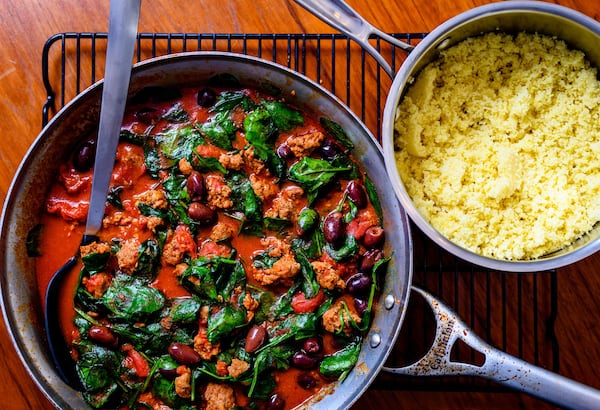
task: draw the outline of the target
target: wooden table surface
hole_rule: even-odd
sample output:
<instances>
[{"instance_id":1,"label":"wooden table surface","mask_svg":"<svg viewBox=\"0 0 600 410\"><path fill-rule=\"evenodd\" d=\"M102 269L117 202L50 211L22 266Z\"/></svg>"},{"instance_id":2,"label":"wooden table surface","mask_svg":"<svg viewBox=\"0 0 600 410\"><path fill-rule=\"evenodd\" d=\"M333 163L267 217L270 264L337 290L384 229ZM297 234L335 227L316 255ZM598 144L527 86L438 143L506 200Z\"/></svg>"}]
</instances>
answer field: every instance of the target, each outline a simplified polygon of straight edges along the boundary
<instances>
[{"instance_id":1,"label":"wooden table surface","mask_svg":"<svg viewBox=\"0 0 600 410\"><path fill-rule=\"evenodd\" d=\"M21 159L41 128L41 106L46 98L41 76L41 50L48 37L57 32L105 32L107 28L109 0L23 0L13 1L0 1L0 133L3 141L0 145L0 194L3 202L14 173ZM175 2L171 0L145 0L142 5L139 32L264 33L330 33L335 32L290 0L230 0L212 1L204 0ZM560 348L559 372L565 376L600 389L600 330L598 309L600 305L600 254L576 264L559 270L557 278L558 316L554 328ZM541 401L516 393L480 392L414 391L370 388L356 404L355 409L441 408L552 408ZM484 0L411 0L399 1L347 0L360 13L375 25L387 32L428 32L447 19L468 9L489 2ZM53 407L28 376L13 347L3 320L0 324L0 409L49 409ZM561 0L554 2L576 9L600 21L600 0Z\"/></svg>"}]
</instances>

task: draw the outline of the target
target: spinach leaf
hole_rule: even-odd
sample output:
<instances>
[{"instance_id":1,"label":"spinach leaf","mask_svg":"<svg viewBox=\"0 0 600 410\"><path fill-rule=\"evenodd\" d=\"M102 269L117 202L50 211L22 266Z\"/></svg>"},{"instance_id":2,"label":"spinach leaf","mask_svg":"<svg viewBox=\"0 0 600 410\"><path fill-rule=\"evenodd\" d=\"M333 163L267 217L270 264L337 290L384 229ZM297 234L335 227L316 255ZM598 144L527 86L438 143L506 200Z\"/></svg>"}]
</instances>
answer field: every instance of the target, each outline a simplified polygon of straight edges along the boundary
<instances>
[{"instance_id":1,"label":"spinach leaf","mask_svg":"<svg viewBox=\"0 0 600 410\"><path fill-rule=\"evenodd\" d=\"M301 113L293 109L283 102L273 100L271 101L263 101L262 105L269 114L273 121L276 128L280 131L286 131L298 125L302 125L304 123L304 119Z\"/></svg>"},{"instance_id":2,"label":"spinach leaf","mask_svg":"<svg viewBox=\"0 0 600 410\"><path fill-rule=\"evenodd\" d=\"M197 320L199 311L201 307L201 303L197 298L193 297L181 297L173 300L169 315L172 323L180 324L188 324L193 323Z\"/></svg>"},{"instance_id":3,"label":"spinach leaf","mask_svg":"<svg viewBox=\"0 0 600 410\"><path fill-rule=\"evenodd\" d=\"M260 323L266 320L274 321L284 316L291 314L293 311L291 304L293 293L289 292L276 298L272 292L259 289L248 286L247 290L251 292L252 296L259 302L259 307L255 314L255 321Z\"/></svg>"},{"instance_id":4,"label":"spinach leaf","mask_svg":"<svg viewBox=\"0 0 600 410\"><path fill-rule=\"evenodd\" d=\"M280 232L291 225L292 223L293 222L287 219L269 217L265 217L263 220L263 224L265 228L271 231Z\"/></svg>"},{"instance_id":5,"label":"spinach leaf","mask_svg":"<svg viewBox=\"0 0 600 410\"><path fill-rule=\"evenodd\" d=\"M115 277L103 296L103 304L113 313L114 317L132 321L142 321L146 319L163 308L165 302L165 298L160 291L144 283L140 279L123 274L120 274Z\"/></svg>"},{"instance_id":6,"label":"spinach leaf","mask_svg":"<svg viewBox=\"0 0 600 410\"><path fill-rule=\"evenodd\" d=\"M273 119L266 109L257 109L247 115L243 122L243 126L246 140L251 144L254 149L254 154L259 160L263 161L269 170L276 176L281 177L285 174L286 166L285 161L277 155L274 149L274 143L277 136L277 128Z\"/></svg>"},{"instance_id":7,"label":"spinach leaf","mask_svg":"<svg viewBox=\"0 0 600 410\"><path fill-rule=\"evenodd\" d=\"M194 151L194 161L193 159L194 168L200 171L208 172L213 171L218 171L224 174L228 173L227 172L226 168L220 163L216 157L212 157L208 156L207 157L201 156L198 152Z\"/></svg>"},{"instance_id":8,"label":"spinach leaf","mask_svg":"<svg viewBox=\"0 0 600 410\"><path fill-rule=\"evenodd\" d=\"M189 122L190 118L189 114L185 111L180 103L177 103L171 107L167 112L163 114L162 118L171 123L182 123Z\"/></svg>"},{"instance_id":9,"label":"spinach leaf","mask_svg":"<svg viewBox=\"0 0 600 410\"><path fill-rule=\"evenodd\" d=\"M358 360L361 346L360 340L358 339L350 343L344 348L330 355L325 356L322 360L320 366L320 372L326 377L331 378L335 378L342 381L350 372Z\"/></svg>"},{"instance_id":10,"label":"spinach leaf","mask_svg":"<svg viewBox=\"0 0 600 410\"><path fill-rule=\"evenodd\" d=\"M318 196L320 189L328 184L336 178L339 174L350 170L352 168L346 167L335 167L325 160L308 157L304 157L303 159L293 164L289 170L289 179L300 184L306 191L308 198L308 205L310 206Z\"/></svg>"},{"instance_id":11,"label":"spinach leaf","mask_svg":"<svg viewBox=\"0 0 600 410\"><path fill-rule=\"evenodd\" d=\"M239 105L245 111L249 111L253 109L257 105L242 91L227 91L220 93L215 104L210 110L210 112L227 112Z\"/></svg>"},{"instance_id":12,"label":"spinach leaf","mask_svg":"<svg viewBox=\"0 0 600 410\"><path fill-rule=\"evenodd\" d=\"M90 276L102 271L105 270L108 260L111 254L110 252L95 252L87 255L81 258L83 265L87 272Z\"/></svg>"},{"instance_id":13,"label":"spinach leaf","mask_svg":"<svg viewBox=\"0 0 600 410\"><path fill-rule=\"evenodd\" d=\"M269 251L265 250L254 255L252 259L254 267L258 269L263 269L263 270L272 268L275 262L277 262L281 257L276 257L270 256Z\"/></svg>"},{"instance_id":14,"label":"spinach leaf","mask_svg":"<svg viewBox=\"0 0 600 410\"><path fill-rule=\"evenodd\" d=\"M159 399L163 402L168 406L172 408L180 408L185 405L185 400L177 395L175 388L175 384L174 380L171 380L159 375L154 380L152 387L152 392L154 396Z\"/></svg>"},{"instance_id":15,"label":"spinach leaf","mask_svg":"<svg viewBox=\"0 0 600 410\"><path fill-rule=\"evenodd\" d=\"M147 142L148 136L143 134L138 134L131 132L132 131L122 129L119 136L120 140L120 141L129 143L140 146L144 146Z\"/></svg>"},{"instance_id":16,"label":"spinach leaf","mask_svg":"<svg viewBox=\"0 0 600 410\"><path fill-rule=\"evenodd\" d=\"M182 223L188 226L193 234L196 232L199 227L198 222L190 218L188 214L188 209L191 199L186 187L187 181L185 177L179 175L171 174L168 178L163 181L162 185L167 199L170 205L170 210L165 214L162 213L165 211L157 211L157 216L161 216L165 219L172 225ZM144 207L144 212L149 212L148 208Z\"/></svg>"},{"instance_id":17,"label":"spinach leaf","mask_svg":"<svg viewBox=\"0 0 600 410\"><path fill-rule=\"evenodd\" d=\"M163 168L161 158L153 139L153 143L147 143L143 145L146 170L151 177L155 179L159 178L159 173Z\"/></svg>"},{"instance_id":18,"label":"spinach leaf","mask_svg":"<svg viewBox=\"0 0 600 410\"><path fill-rule=\"evenodd\" d=\"M315 259L322 255L322 250L325 242L324 237L323 231L319 229L314 229L311 234L309 238L303 238L299 237L291 239L291 244L295 251L304 253L307 258L311 259Z\"/></svg>"},{"instance_id":19,"label":"spinach leaf","mask_svg":"<svg viewBox=\"0 0 600 410\"><path fill-rule=\"evenodd\" d=\"M228 111L221 111L202 124L197 126L198 128L209 141L214 145L220 148L228 150L232 150L232 144L237 128L231 119Z\"/></svg>"},{"instance_id":20,"label":"spinach leaf","mask_svg":"<svg viewBox=\"0 0 600 410\"><path fill-rule=\"evenodd\" d=\"M230 298L236 288L245 288L246 278L246 273L240 260L236 260L232 270L230 265L223 265L227 267L218 276L215 281L216 287L220 296L225 300Z\"/></svg>"},{"instance_id":21,"label":"spinach leaf","mask_svg":"<svg viewBox=\"0 0 600 410\"><path fill-rule=\"evenodd\" d=\"M335 260L339 262L352 256L356 254L359 249L359 245L357 239L352 235L347 235L344 244L339 248L335 248L329 244L325 245L325 249L329 256Z\"/></svg>"},{"instance_id":22,"label":"spinach leaf","mask_svg":"<svg viewBox=\"0 0 600 410\"><path fill-rule=\"evenodd\" d=\"M237 328L242 327L246 325L246 317L247 313L245 308L241 307L236 307L229 303L226 303L223 307L215 312L210 314L208 318L207 336L208 342L215 343L225 336L229 334Z\"/></svg>"},{"instance_id":23,"label":"spinach leaf","mask_svg":"<svg viewBox=\"0 0 600 410\"><path fill-rule=\"evenodd\" d=\"M96 392L111 386L119 373L120 364L120 360L116 352L100 346L85 342L74 345L78 352L78 360L76 364L76 370L86 392Z\"/></svg>"},{"instance_id":24,"label":"spinach leaf","mask_svg":"<svg viewBox=\"0 0 600 410\"><path fill-rule=\"evenodd\" d=\"M365 174L364 182L365 186L369 199L373 206L379 219L379 223L383 225L383 212L379 197L377 193L376 189L373 183L369 177Z\"/></svg>"},{"instance_id":25,"label":"spinach leaf","mask_svg":"<svg viewBox=\"0 0 600 410\"><path fill-rule=\"evenodd\" d=\"M296 261L300 264L301 268L300 272L301 272L300 278L302 278L301 287L302 291L307 299L311 299L315 297L320 290L320 286L317 280L316 281L314 270L309 260L303 252L299 249L295 249L295 255Z\"/></svg>"},{"instance_id":26,"label":"spinach leaf","mask_svg":"<svg viewBox=\"0 0 600 410\"><path fill-rule=\"evenodd\" d=\"M187 180L185 176L171 174L168 178L163 181L162 185L167 199L170 205L175 206L180 203L188 204L191 200L189 193L187 189Z\"/></svg>"},{"instance_id":27,"label":"spinach leaf","mask_svg":"<svg viewBox=\"0 0 600 410\"><path fill-rule=\"evenodd\" d=\"M153 280L156 277L161 266L161 250L157 242L152 239L148 239L140 244L139 251L138 263L133 273L134 276L139 276L148 278Z\"/></svg>"},{"instance_id":28,"label":"spinach leaf","mask_svg":"<svg viewBox=\"0 0 600 410\"><path fill-rule=\"evenodd\" d=\"M111 186L109 189L107 196L107 202L114 207L119 210L123 210L123 206L120 195L123 190L123 186Z\"/></svg>"},{"instance_id":29,"label":"spinach leaf","mask_svg":"<svg viewBox=\"0 0 600 410\"><path fill-rule=\"evenodd\" d=\"M242 212L244 216L241 223L240 231L244 233L259 236L263 236L263 220L262 203L260 199L255 193L247 176L239 172L230 174L226 181L227 185L231 188L232 192L231 199L233 203L232 209L236 211Z\"/></svg>"},{"instance_id":30,"label":"spinach leaf","mask_svg":"<svg viewBox=\"0 0 600 410\"><path fill-rule=\"evenodd\" d=\"M215 257L207 258L202 256L191 261L188 267L180 277L180 283L191 292L201 297L205 297L213 301L218 301L224 299L228 299L231 295L228 293L224 295L224 290L230 290L231 283L238 283L240 279L243 269L239 262L225 257ZM232 281L228 280L233 276Z\"/></svg>"},{"instance_id":31,"label":"spinach leaf","mask_svg":"<svg viewBox=\"0 0 600 410\"><path fill-rule=\"evenodd\" d=\"M100 391L92 392L82 392L82 396L88 404L94 408L105 408L114 395L119 389L118 383L112 383L106 388Z\"/></svg>"},{"instance_id":32,"label":"spinach leaf","mask_svg":"<svg viewBox=\"0 0 600 410\"><path fill-rule=\"evenodd\" d=\"M38 224L31 229L30 229L27 235L26 244L26 249L28 257L37 257L42 255L39 249L39 238L44 225Z\"/></svg>"},{"instance_id":33,"label":"spinach leaf","mask_svg":"<svg viewBox=\"0 0 600 410\"><path fill-rule=\"evenodd\" d=\"M295 340L301 340L316 334L317 328L317 316L312 313L300 313L288 317L284 319L268 331L269 335L269 343L260 348L259 351L275 346L291 338Z\"/></svg>"},{"instance_id":34,"label":"spinach leaf","mask_svg":"<svg viewBox=\"0 0 600 410\"><path fill-rule=\"evenodd\" d=\"M155 137L162 155L166 158L172 161L172 165L183 158L188 159L191 163L195 152L195 148L206 143L200 132L193 125L185 125L187 126L170 128Z\"/></svg>"},{"instance_id":35,"label":"spinach leaf","mask_svg":"<svg viewBox=\"0 0 600 410\"><path fill-rule=\"evenodd\" d=\"M351 150L354 148L354 144L347 135L343 128L337 123L325 117L321 117L320 122L326 131L338 141L342 145L349 150Z\"/></svg>"},{"instance_id":36,"label":"spinach leaf","mask_svg":"<svg viewBox=\"0 0 600 410\"><path fill-rule=\"evenodd\" d=\"M294 349L290 346L277 346L261 351L257 356L254 363L253 376L250 382L249 397L261 399L265 399L269 397L276 386L275 382L272 378L272 373L266 371L270 369L284 370L289 368L289 361L294 353Z\"/></svg>"}]
</instances>

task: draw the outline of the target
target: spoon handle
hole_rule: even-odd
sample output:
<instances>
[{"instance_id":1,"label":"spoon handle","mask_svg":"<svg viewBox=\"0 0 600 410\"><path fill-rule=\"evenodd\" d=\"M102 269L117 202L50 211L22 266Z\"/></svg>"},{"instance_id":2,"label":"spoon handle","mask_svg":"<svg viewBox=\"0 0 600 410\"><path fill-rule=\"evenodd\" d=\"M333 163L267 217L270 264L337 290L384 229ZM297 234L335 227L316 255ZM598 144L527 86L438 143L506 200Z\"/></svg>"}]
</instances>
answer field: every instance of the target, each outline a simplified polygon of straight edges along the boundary
<instances>
[{"instance_id":1,"label":"spoon handle","mask_svg":"<svg viewBox=\"0 0 600 410\"><path fill-rule=\"evenodd\" d=\"M97 233L101 226L106 204L106 199L112 173L127 96L131 72L130 68L133 56L137 32L141 0L112 0L110 7L110 14L105 74L102 97L99 127L89 211L85 231L85 235L93 235Z\"/></svg>"},{"instance_id":2,"label":"spoon handle","mask_svg":"<svg viewBox=\"0 0 600 410\"><path fill-rule=\"evenodd\" d=\"M86 245L93 241L101 226L105 208L107 194L114 163L121 125L123 118L131 71L131 64L137 31L141 0L112 0L110 6L110 15L105 77L103 90L98 138L91 197L85 233L81 244ZM77 374L77 369L71 355L70 348L64 339L59 316L58 308L61 303L61 291L63 280L76 265L78 260L78 255L74 255L53 275L46 289L45 306L45 328L50 352L58 374L65 383L77 390L85 390Z\"/></svg>"}]
</instances>

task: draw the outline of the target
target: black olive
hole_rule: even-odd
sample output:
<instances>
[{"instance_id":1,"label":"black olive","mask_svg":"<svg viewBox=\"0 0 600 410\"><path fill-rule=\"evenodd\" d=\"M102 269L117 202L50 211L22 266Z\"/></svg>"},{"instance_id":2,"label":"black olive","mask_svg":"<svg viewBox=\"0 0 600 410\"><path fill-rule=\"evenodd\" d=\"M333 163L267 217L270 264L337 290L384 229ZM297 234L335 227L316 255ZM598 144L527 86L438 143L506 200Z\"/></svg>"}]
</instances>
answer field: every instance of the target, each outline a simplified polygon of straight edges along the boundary
<instances>
[{"instance_id":1,"label":"black olive","mask_svg":"<svg viewBox=\"0 0 600 410\"><path fill-rule=\"evenodd\" d=\"M73 165L76 170L80 172L85 172L89 170L93 167L95 161L96 143L95 139L88 139L79 145L73 157Z\"/></svg>"},{"instance_id":2,"label":"black olive","mask_svg":"<svg viewBox=\"0 0 600 410\"><path fill-rule=\"evenodd\" d=\"M197 97L197 101L198 105L205 108L210 107L214 105L216 101L216 94L214 90L210 88L204 88L199 91Z\"/></svg>"}]
</instances>

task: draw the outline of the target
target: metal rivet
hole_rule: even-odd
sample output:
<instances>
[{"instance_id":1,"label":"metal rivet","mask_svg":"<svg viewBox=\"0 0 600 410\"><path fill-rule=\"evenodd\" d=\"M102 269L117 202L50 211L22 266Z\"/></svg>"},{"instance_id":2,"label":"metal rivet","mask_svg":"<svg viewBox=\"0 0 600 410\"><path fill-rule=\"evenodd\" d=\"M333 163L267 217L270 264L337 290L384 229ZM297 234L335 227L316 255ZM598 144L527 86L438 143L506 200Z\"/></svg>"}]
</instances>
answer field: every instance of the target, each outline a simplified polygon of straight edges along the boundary
<instances>
[{"instance_id":1,"label":"metal rivet","mask_svg":"<svg viewBox=\"0 0 600 410\"><path fill-rule=\"evenodd\" d=\"M395 304L395 299L393 295L392 294L388 294L385 298L384 301L384 305L387 310L389 310L393 308Z\"/></svg>"},{"instance_id":2,"label":"metal rivet","mask_svg":"<svg viewBox=\"0 0 600 410\"><path fill-rule=\"evenodd\" d=\"M378 333L374 333L376 334L373 334L370 340L370 346L373 348L375 348L379 346L381 342L381 337Z\"/></svg>"}]
</instances>

